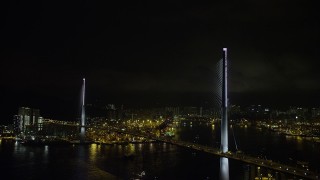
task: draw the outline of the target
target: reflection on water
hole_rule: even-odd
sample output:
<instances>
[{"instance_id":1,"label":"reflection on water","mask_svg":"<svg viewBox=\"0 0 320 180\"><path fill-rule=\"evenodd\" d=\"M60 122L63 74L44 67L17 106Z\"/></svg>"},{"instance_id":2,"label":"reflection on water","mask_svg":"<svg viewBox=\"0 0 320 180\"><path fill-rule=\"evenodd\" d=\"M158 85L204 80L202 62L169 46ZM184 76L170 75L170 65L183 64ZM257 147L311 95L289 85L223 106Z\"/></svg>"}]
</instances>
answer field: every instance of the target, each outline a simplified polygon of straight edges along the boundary
<instances>
[{"instance_id":1,"label":"reflection on water","mask_svg":"<svg viewBox=\"0 0 320 180\"><path fill-rule=\"evenodd\" d=\"M139 144L138 147L139 151L143 150L142 149L142 144Z\"/></svg>"},{"instance_id":2,"label":"reflection on water","mask_svg":"<svg viewBox=\"0 0 320 180\"><path fill-rule=\"evenodd\" d=\"M96 144L91 144L90 147L90 157L89 157L92 162L95 162L97 154L98 149L98 145Z\"/></svg>"},{"instance_id":3,"label":"reflection on water","mask_svg":"<svg viewBox=\"0 0 320 180\"><path fill-rule=\"evenodd\" d=\"M49 147L47 144L44 148L43 157L43 161L44 163L48 163L48 159Z\"/></svg>"},{"instance_id":4,"label":"reflection on water","mask_svg":"<svg viewBox=\"0 0 320 180\"><path fill-rule=\"evenodd\" d=\"M163 148L166 149L167 144L165 143L163 143Z\"/></svg>"},{"instance_id":5,"label":"reflection on water","mask_svg":"<svg viewBox=\"0 0 320 180\"><path fill-rule=\"evenodd\" d=\"M133 154L135 153L135 146L133 144L129 144L129 152Z\"/></svg>"},{"instance_id":6,"label":"reflection on water","mask_svg":"<svg viewBox=\"0 0 320 180\"><path fill-rule=\"evenodd\" d=\"M220 179L223 180L229 180L229 162L228 158L222 157L220 159Z\"/></svg>"},{"instance_id":7,"label":"reflection on water","mask_svg":"<svg viewBox=\"0 0 320 180\"><path fill-rule=\"evenodd\" d=\"M150 149L151 153L152 152L154 147L153 143L150 143L150 147L149 145Z\"/></svg>"}]
</instances>

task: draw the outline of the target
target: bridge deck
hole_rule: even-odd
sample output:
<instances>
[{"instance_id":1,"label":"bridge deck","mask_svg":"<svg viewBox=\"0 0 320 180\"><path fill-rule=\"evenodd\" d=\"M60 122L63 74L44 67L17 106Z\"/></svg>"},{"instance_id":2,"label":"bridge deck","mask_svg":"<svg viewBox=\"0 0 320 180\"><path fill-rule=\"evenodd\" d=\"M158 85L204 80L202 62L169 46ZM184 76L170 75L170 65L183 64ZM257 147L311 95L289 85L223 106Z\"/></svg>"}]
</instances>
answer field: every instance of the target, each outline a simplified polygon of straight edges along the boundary
<instances>
[{"instance_id":1,"label":"bridge deck","mask_svg":"<svg viewBox=\"0 0 320 180\"><path fill-rule=\"evenodd\" d=\"M138 133L129 131L115 130L114 131L121 133L128 134L136 136L143 137L162 142L168 143L179 146L209 153L214 155L240 161L262 167L292 175L309 179L319 179L319 175L311 171L308 171L304 169L286 165L268 160L262 159L241 153L231 152L230 151L227 153L223 153L217 148L205 146L193 143L173 140L169 138L161 137L155 137L145 133Z\"/></svg>"},{"instance_id":2,"label":"bridge deck","mask_svg":"<svg viewBox=\"0 0 320 180\"><path fill-rule=\"evenodd\" d=\"M262 167L292 175L309 179L319 179L319 174L316 173L311 171L308 171L304 169L286 165L268 160L262 159L241 153L237 153L233 152L223 153L217 148L205 146L193 143L173 140L169 138L152 136L151 134L134 131L122 130L117 129L119 128L107 127L109 128L103 127L101 127L97 129L102 129L119 133L128 134L135 136L148 138L149 139L156 140L162 142L168 143L179 146L209 153L214 155L240 161ZM85 126L88 127L92 128L96 128L98 127Z\"/></svg>"}]
</instances>

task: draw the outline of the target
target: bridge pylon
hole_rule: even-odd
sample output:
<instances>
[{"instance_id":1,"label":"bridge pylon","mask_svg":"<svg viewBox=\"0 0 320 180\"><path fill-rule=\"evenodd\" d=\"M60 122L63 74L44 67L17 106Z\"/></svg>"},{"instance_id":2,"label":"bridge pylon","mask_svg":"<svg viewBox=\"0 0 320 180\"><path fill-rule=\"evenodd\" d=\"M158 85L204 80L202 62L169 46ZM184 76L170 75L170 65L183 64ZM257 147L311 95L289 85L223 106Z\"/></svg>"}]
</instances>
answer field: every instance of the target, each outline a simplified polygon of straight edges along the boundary
<instances>
[{"instance_id":1,"label":"bridge pylon","mask_svg":"<svg viewBox=\"0 0 320 180\"><path fill-rule=\"evenodd\" d=\"M83 78L83 83L81 93L81 119L79 125L80 123L80 143L84 143L85 141L85 78Z\"/></svg>"},{"instance_id":2,"label":"bridge pylon","mask_svg":"<svg viewBox=\"0 0 320 180\"><path fill-rule=\"evenodd\" d=\"M227 61L227 48L223 48L223 53L222 72L222 106L221 127L221 149L222 153L226 153L228 150L228 92L227 73L227 66L228 68Z\"/></svg>"}]
</instances>

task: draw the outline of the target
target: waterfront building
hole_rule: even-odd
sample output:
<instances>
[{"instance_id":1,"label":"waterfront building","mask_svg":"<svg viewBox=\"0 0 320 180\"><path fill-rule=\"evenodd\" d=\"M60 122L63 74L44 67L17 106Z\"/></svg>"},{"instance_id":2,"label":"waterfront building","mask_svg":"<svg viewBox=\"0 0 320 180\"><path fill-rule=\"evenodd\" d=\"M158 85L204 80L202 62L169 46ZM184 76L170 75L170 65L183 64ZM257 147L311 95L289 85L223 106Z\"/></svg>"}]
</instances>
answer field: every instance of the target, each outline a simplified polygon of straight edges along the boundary
<instances>
[{"instance_id":1,"label":"waterfront building","mask_svg":"<svg viewBox=\"0 0 320 180\"><path fill-rule=\"evenodd\" d=\"M27 107L20 107L18 111L18 115L14 115L13 120L14 127L14 131L16 134L23 133L23 134L30 133L34 133L42 129L41 128L42 119L40 116L40 110Z\"/></svg>"}]
</instances>

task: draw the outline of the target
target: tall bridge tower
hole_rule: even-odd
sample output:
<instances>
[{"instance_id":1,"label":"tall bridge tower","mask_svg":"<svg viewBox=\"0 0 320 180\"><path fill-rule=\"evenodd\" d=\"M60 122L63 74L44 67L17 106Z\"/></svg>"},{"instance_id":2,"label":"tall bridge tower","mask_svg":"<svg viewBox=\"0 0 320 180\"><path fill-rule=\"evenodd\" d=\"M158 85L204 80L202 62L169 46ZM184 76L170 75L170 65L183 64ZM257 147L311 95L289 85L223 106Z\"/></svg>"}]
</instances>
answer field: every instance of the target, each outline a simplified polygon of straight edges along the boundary
<instances>
[{"instance_id":1,"label":"tall bridge tower","mask_svg":"<svg viewBox=\"0 0 320 180\"><path fill-rule=\"evenodd\" d=\"M223 48L223 53L222 72L222 108L221 127L221 150L224 154L225 153L228 151L228 109L228 95L227 70L228 65L227 64L227 48Z\"/></svg>"},{"instance_id":2,"label":"tall bridge tower","mask_svg":"<svg viewBox=\"0 0 320 180\"><path fill-rule=\"evenodd\" d=\"M221 93L222 99L222 104L221 109L222 107L221 127L221 149L222 153L226 153L228 150L228 97L227 68L228 67L227 60L227 48L223 48L223 53L222 72L222 95ZM220 179L223 180L229 180L229 167L228 158L224 157L220 157Z\"/></svg>"}]
</instances>

